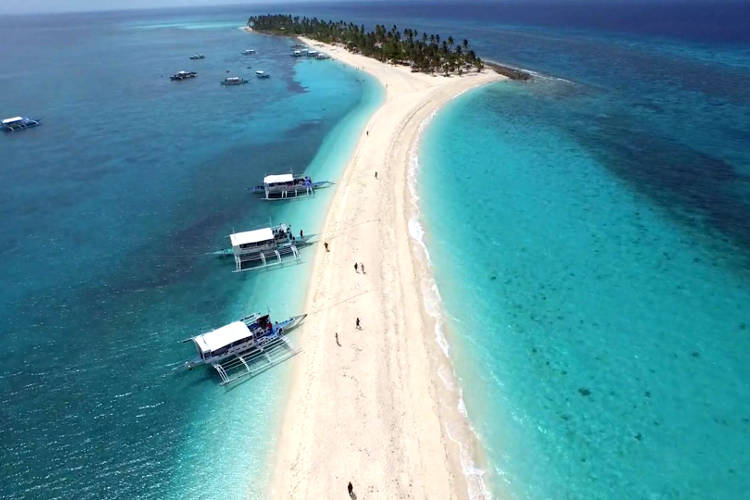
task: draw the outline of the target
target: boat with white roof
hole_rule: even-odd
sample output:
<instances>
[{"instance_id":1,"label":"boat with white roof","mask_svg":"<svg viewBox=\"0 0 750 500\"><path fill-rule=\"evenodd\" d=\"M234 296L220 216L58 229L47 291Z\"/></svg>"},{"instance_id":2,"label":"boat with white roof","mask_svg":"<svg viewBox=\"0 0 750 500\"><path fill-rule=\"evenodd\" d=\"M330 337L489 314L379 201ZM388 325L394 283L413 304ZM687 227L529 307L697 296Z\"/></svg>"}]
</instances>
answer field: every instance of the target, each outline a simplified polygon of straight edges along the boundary
<instances>
[{"instance_id":1,"label":"boat with white roof","mask_svg":"<svg viewBox=\"0 0 750 500\"><path fill-rule=\"evenodd\" d=\"M39 119L33 119L26 117L18 116L3 119L1 123L2 129L6 132L13 132L25 129L39 126L41 123Z\"/></svg>"},{"instance_id":2,"label":"boat with white roof","mask_svg":"<svg viewBox=\"0 0 750 500\"><path fill-rule=\"evenodd\" d=\"M221 83L221 85L227 86L231 86L240 85L248 83L248 81L240 77L234 76L230 77L226 77Z\"/></svg>"},{"instance_id":3,"label":"boat with white roof","mask_svg":"<svg viewBox=\"0 0 750 500\"><path fill-rule=\"evenodd\" d=\"M301 230L298 238L293 235L291 227L287 224L279 224L275 226L230 234L231 248L220 250L212 253L221 256L233 256L235 263L235 272L245 271L283 264L283 257L292 256L296 262L300 262L299 249L312 244L312 235L305 236Z\"/></svg>"},{"instance_id":4,"label":"boat with white roof","mask_svg":"<svg viewBox=\"0 0 750 500\"><path fill-rule=\"evenodd\" d=\"M193 71L187 71L183 70L178 72L171 76L169 77L173 81L181 81L183 80L195 78L197 75L197 73Z\"/></svg>"},{"instance_id":5,"label":"boat with white roof","mask_svg":"<svg viewBox=\"0 0 750 500\"><path fill-rule=\"evenodd\" d=\"M229 384L247 376L255 376L292 357L300 352L292 347L284 337L303 322L307 315L305 314L294 316L284 321L274 323L268 314L255 313L216 329L184 340L183 342L194 342L198 356L184 365L189 369L203 365L210 365L218 372L222 385Z\"/></svg>"},{"instance_id":6,"label":"boat with white roof","mask_svg":"<svg viewBox=\"0 0 750 500\"><path fill-rule=\"evenodd\" d=\"M256 53L255 49L247 49L242 52L243 55L251 55Z\"/></svg>"},{"instance_id":7,"label":"boat with white roof","mask_svg":"<svg viewBox=\"0 0 750 500\"><path fill-rule=\"evenodd\" d=\"M200 60L205 59L205 55L201 54L194 54L189 57L190 60Z\"/></svg>"},{"instance_id":8,"label":"boat with white roof","mask_svg":"<svg viewBox=\"0 0 750 500\"><path fill-rule=\"evenodd\" d=\"M262 185L257 185L252 188L252 192L258 195L262 195L264 200L282 200L314 195L316 189L327 187L333 184L329 181L321 181L313 182L309 176L289 174L282 174L268 175L264 177Z\"/></svg>"},{"instance_id":9,"label":"boat with white roof","mask_svg":"<svg viewBox=\"0 0 750 500\"><path fill-rule=\"evenodd\" d=\"M259 70L255 72L257 78L263 79L266 78L270 78L270 74L269 74L262 70Z\"/></svg>"}]
</instances>

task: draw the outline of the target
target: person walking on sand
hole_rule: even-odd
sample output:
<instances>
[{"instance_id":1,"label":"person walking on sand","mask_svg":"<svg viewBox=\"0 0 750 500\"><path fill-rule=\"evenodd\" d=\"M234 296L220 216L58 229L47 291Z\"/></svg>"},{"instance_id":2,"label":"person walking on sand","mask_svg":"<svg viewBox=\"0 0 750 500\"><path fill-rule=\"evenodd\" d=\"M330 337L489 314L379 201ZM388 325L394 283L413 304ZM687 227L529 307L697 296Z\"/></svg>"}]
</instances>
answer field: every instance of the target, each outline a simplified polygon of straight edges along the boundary
<instances>
[{"instance_id":1,"label":"person walking on sand","mask_svg":"<svg viewBox=\"0 0 750 500\"><path fill-rule=\"evenodd\" d=\"M360 323L360 319L358 316L356 319L356 329L360 330L362 329Z\"/></svg>"},{"instance_id":2,"label":"person walking on sand","mask_svg":"<svg viewBox=\"0 0 750 500\"><path fill-rule=\"evenodd\" d=\"M324 247L326 252L329 252L328 242L324 242Z\"/></svg>"},{"instance_id":3,"label":"person walking on sand","mask_svg":"<svg viewBox=\"0 0 750 500\"><path fill-rule=\"evenodd\" d=\"M376 170L374 174L375 179L379 178L378 177L378 173Z\"/></svg>"},{"instance_id":4,"label":"person walking on sand","mask_svg":"<svg viewBox=\"0 0 750 500\"><path fill-rule=\"evenodd\" d=\"M365 267L363 263L360 263L359 266L361 270L362 274L365 274Z\"/></svg>"},{"instance_id":5,"label":"person walking on sand","mask_svg":"<svg viewBox=\"0 0 750 500\"><path fill-rule=\"evenodd\" d=\"M349 482L347 487L350 498L355 499L356 497L353 490L353 486L351 482Z\"/></svg>"},{"instance_id":6,"label":"person walking on sand","mask_svg":"<svg viewBox=\"0 0 750 500\"><path fill-rule=\"evenodd\" d=\"M358 263L355 262L354 264L354 268L355 272L359 273L357 272L359 272L358 269Z\"/></svg>"}]
</instances>

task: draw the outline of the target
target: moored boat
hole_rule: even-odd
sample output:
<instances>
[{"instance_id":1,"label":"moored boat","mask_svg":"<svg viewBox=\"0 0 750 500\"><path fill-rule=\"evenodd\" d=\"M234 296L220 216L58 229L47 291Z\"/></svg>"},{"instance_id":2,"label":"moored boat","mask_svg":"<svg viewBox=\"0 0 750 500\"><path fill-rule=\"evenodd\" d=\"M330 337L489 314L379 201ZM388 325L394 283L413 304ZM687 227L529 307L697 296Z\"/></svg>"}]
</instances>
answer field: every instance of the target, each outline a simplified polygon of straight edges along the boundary
<instances>
[{"instance_id":1,"label":"moored boat","mask_svg":"<svg viewBox=\"0 0 750 500\"><path fill-rule=\"evenodd\" d=\"M185 70L177 72L169 78L174 81L179 81L187 79L195 78L197 75L197 73L193 71L183 71Z\"/></svg>"},{"instance_id":2,"label":"moored boat","mask_svg":"<svg viewBox=\"0 0 750 500\"><path fill-rule=\"evenodd\" d=\"M226 77L221 83L221 85L229 86L245 84L249 82L248 81L240 77L234 76L232 77Z\"/></svg>"},{"instance_id":3,"label":"moored boat","mask_svg":"<svg viewBox=\"0 0 750 500\"><path fill-rule=\"evenodd\" d=\"M257 52L253 49L247 49L242 52L243 55L249 55L254 54Z\"/></svg>"},{"instance_id":4,"label":"moored boat","mask_svg":"<svg viewBox=\"0 0 750 500\"><path fill-rule=\"evenodd\" d=\"M327 187L333 184L329 181L321 181L313 182L309 176L290 174L283 174L269 175L264 177L262 185L256 185L251 189L254 194L262 195L264 200L281 200L313 195L316 189Z\"/></svg>"},{"instance_id":5,"label":"moored boat","mask_svg":"<svg viewBox=\"0 0 750 500\"><path fill-rule=\"evenodd\" d=\"M201 54L195 54L191 56L190 55L189 59L194 60L198 60L205 59L205 55Z\"/></svg>"},{"instance_id":6,"label":"moored boat","mask_svg":"<svg viewBox=\"0 0 750 500\"><path fill-rule=\"evenodd\" d=\"M188 369L203 365L210 365L217 371L221 380L221 385L228 384L246 376L254 376L300 353L288 344L285 336L304 321L306 314L294 316L284 321L274 323L268 314L255 313L216 329L184 340L183 342L193 342L199 355L185 364Z\"/></svg>"},{"instance_id":7,"label":"moored boat","mask_svg":"<svg viewBox=\"0 0 750 500\"><path fill-rule=\"evenodd\" d=\"M231 248L220 250L213 253L222 256L233 256L235 263L235 272L245 271L283 264L283 257L292 256L296 262L300 262L299 249L311 244L311 235L305 236L301 230L299 237L295 237L290 226L285 223L274 226L236 233L229 235Z\"/></svg>"},{"instance_id":8,"label":"moored boat","mask_svg":"<svg viewBox=\"0 0 750 500\"><path fill-rule=\"evenodd\" d=\"M26 117L18 116L3 119L1 123L2 129L6 132L13 132L29 128L32 128L41 125L40 119L33 119Z\"/></svg>"},{"instance_id":9,"label":"moored boat","mask_svg":"<svg viewBox=\"0 0 750 500\"><path fill-rule=\"evenodd\" d=\"M270 74L266 73L263 70L259 70L255 72L257 78L264 79L266 78L270 78Z\"/></svg>"},{"instance_id":10,"label":"moored boat","mask_svg":"<svg viewBox=\"0 0 750 500\"><path fill-rule=\"evenodd\" d=\"M321 60L331 59L329 58L331 57L327 54L320 52L316 55L316 59Z\"/></svg>"}]
</instances>

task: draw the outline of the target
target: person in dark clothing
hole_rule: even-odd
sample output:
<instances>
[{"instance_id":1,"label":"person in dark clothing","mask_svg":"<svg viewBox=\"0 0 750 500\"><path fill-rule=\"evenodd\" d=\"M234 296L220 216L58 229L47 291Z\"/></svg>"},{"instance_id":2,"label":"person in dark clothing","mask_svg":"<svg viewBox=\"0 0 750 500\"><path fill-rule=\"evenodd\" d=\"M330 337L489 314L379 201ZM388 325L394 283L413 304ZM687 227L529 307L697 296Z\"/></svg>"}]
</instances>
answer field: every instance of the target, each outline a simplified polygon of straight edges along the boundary
<instances>
[{"instance_id":1,"label":"person in dark clothing","mask_svg":"<svg viewBox=\"0 0 750 500\"><path fill-rule=\"evenodd\" d=\"M329 249L328 244L327 242L324 242L324 247L327 253L328 251L329 253Z\"/></svg>"},{"instance_id":2,"label":"person in dark clothing","mask_svg":"<svg viewBox=\"0 0 750 500\"><path fill-rule=\"evenodd\" d=\"M354 265L355 272L359 272L358 269L358 263L355 262Z\"/></svg>"},{"instance_id":3,"label":"person in dark clothing","mask_svg":"<svg viewBox=\"0 0 750 500\"><path fill-rule=\"evenodd\" d=\"M356 328L360 330L361 330L360 320L357 316L356 321Z\"/></svg>"},{"instance_id":4,"label":"person in dark clothing","mask_svg":"<svg viewBox=\"0 0 750 500\"><path fill-rule=\"evenodd\" d=\"M349 496L353 499L356 498L356 494L355 496L353 489L353 486L351 482L349 482L347 487Z\"/></svg>"}]
</instances>

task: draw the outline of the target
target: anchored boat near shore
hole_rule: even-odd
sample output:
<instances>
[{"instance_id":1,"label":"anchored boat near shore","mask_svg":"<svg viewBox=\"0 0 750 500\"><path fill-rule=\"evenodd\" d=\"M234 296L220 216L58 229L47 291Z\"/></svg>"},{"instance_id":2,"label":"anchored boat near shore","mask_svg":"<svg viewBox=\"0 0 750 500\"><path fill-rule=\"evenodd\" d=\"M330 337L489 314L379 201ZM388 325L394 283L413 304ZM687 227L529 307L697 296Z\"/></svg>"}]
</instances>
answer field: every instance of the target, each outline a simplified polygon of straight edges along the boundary
<instances>
[{"instance_id":1,"label":"anchored boat near shore","mask_svg":"<svg viewBox=\"0 0 750 500\"><path fill-rule=\"evenodd\" d=\"M334 184L329 181L321 181L313 182L309 176L296 175L290 174L267 175L264 179L262 185L257 185L252 188L252 192L258 195L262 195L264 200L282 200L314 195L316 189L324 188Z\"/></svg>"},{"instance_id":2,"label":"anchored boat near shore","mask_svg":"<svg viewBox=\"0 0 750 500\"><path fill-rule=\"evenodd\" d=\"M283 264L283 257L293 256L296 262L300 261L299 249L312 244L310 235L306 236L301 230L299 238L294 236L290 226L286 224L280 224L275 226L232 234L229 236L232 247L214 252L214 255L234 257L236 267L234 273Z\"/></svg>"},{"instance_id":3,"label":"anchored boat near shore","mask_svg":"<svg viewBox=\"0 0 750 500\"><path fill-rule=\"evenodd\" d=\"M2 129L6 132L13 132L21 130L28 128L32 128L41 125L40 119L32 119L27 117L17 116L4 119L1 121Z\"/></svg>"},{"instance_id":4,"label":"anchored boat near shore","mask_svg":"<svg viewBox=\"0 0 750 500\"><path fill-rule=\"evenodd\" d=\"M307 314L298 315L274 324L268 314L255 313L217 329L184 340L183 342L193 342L199 355L184 365L189 369L203 365L211 365L220 376L222 386L244 377L257 375L301 352L292 347L284 337L306 318Z\"/></svg>"},{"instance_id":5,"label":"anchored boat near shore","mask_svg":"<svg viewBox=\"0 0 750 500\"><path fill-rule=\"evenodd\" d=\"M255 72L257 78L264 79L266 78L270 78L270 74L266 73L263 70L259 70Z\"/></svg>"}]
</instances>

